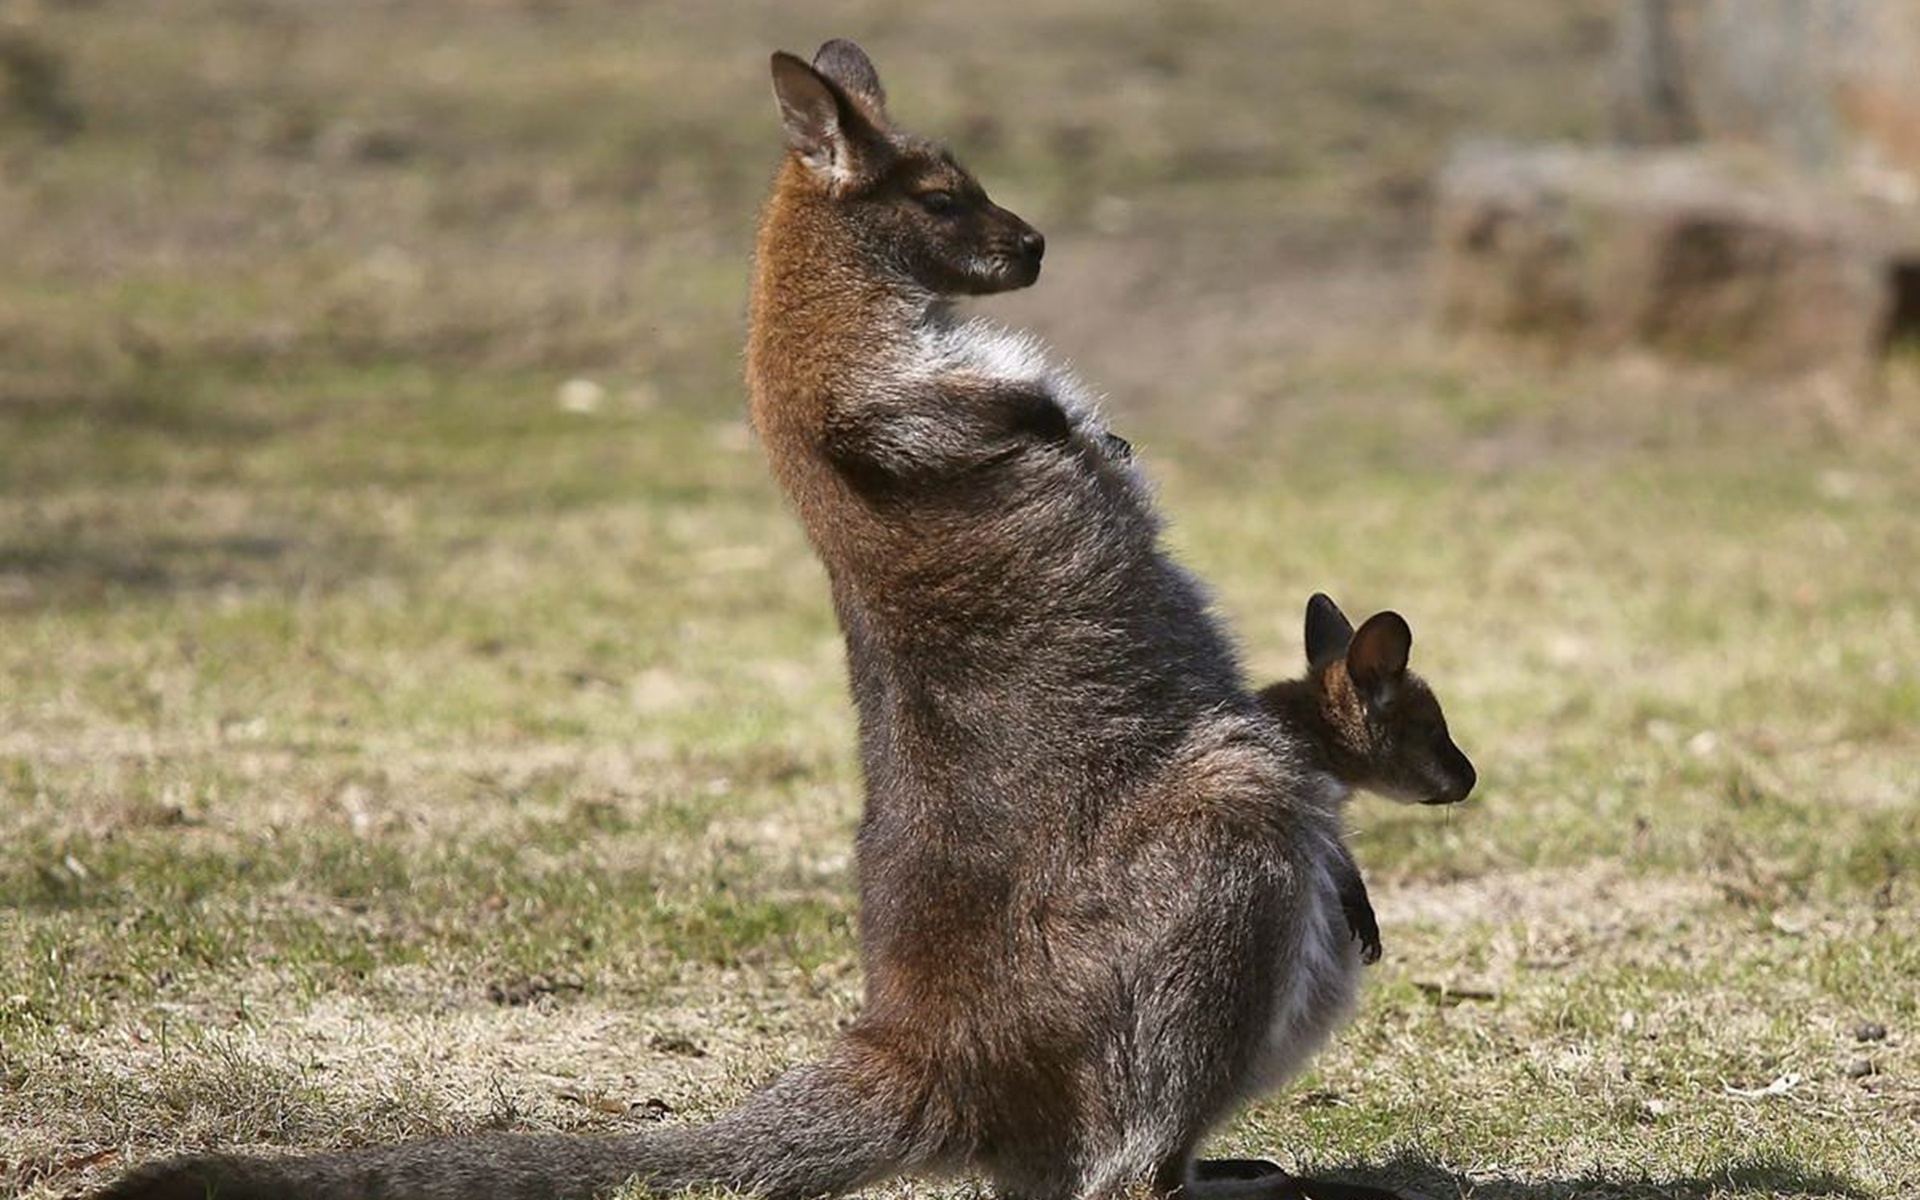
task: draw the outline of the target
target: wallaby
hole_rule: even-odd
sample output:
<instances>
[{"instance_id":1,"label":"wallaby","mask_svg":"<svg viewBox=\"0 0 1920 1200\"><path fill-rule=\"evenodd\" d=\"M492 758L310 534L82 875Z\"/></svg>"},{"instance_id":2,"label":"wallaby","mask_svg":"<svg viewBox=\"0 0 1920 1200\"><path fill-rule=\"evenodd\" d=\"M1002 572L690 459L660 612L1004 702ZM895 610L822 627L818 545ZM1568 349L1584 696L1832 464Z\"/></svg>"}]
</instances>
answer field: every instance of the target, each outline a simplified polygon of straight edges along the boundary
<instances>
[{"instance_id":1,"label":"wallaby","mask_svg":"<svg viewBox=\"0 0 1920 1200\"><path fill-rule=\"evenodd\" d=\"M1403 617L1391 611L1377 613L1356 630L1330 597L1316 592L1306 605L1305 640L1308 673L1304 678L1271 684L1257 692L1258 699L1302 749L1307 763L1351 790L1363 790L1408 803L1455 804L1471 793L1477 778L1473 764L1452 740L1439 702L1426 682L1408 669L1413 634ZM1340 893L1351 933L1360 943L1363 962L1378 962L1382 949L1377 921L1356 863L1348 859Z\"/></svg>"},{"instance_id":2,"label":"wallaby","mask_svg":"<svg viewBox=\"0 0 1920 1200\"><path fill-rule=\"evenodd\" d=\"M115 1200L537 1200L597 1196L633 1179L655 1192L718 1184L778 1200L831 1196L899 1174L977 1173L1022 1200L1114 1197L1138 1185L1157 1193L1381 1200L1391 1192L1278 1176L1225 1182L1192 1165L1200 1141L1245 1102L1295 1075L1348 1013L1361 963L1342 911L1341 787L1254 697L1199 585L1162 551L1147 487L1124 443L1106 431L1085 388L1025 337L956 316L952 300L1033 284L1045 244L1032 227L994 203L944 148L894 127L874 65L852 42L830 41L811 61L775 53L771 73L788 151L760 226L746 358L752 417L777 478L825 564L847 643L867 801L856 842L865 1009L821 1062L794 1069L711 1124L608 1137L486 1135L284 1160L195 1157L134 1173L104 1193Z\"/></svg>"}]
</instances>

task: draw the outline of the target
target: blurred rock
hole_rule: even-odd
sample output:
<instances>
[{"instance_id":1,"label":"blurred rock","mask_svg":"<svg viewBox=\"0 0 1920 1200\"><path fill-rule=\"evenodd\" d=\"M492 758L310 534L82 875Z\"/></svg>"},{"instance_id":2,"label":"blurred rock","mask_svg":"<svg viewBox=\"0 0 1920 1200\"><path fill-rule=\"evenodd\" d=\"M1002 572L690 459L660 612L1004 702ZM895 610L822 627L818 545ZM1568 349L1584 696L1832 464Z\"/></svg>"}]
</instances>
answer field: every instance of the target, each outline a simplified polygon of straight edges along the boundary
<instances>
[{"instance_id":1,"label":"blurred rock","mask_svg":"<svg viewBox=\"0 0 1920 1200\"><path fill-rule=\"evenodd\" d=\"M1629 0L1620 10L1608 83L1614 135L1632 149L1470 147L1449 164L1439 190L1438 305L1450 325L1546 335L1568 346L1608 349L1632 344L1774 371L1857 370L1877 362L1893 342L1920 334L1920 0Z\"/></svg>"},{"instance_id":2,"label":"blurred rock","mask_svg":"<svg viewBox=\"0 0 1920 1200\"><path fill-rule=\"evenodd\" d=\"M1442 173L1437 201L1436 301L1442 322L1452 327L1540 335L1571 347L1609 349L1637 343L1677 355L1724 360L1771 371L1864 367L1879 358L1909 306L1903 296L1920 244L1910 215L1795 171L1763 156L1683 149L1652 150L1475 144L1458 151Z\"/></svg>"}]
</instances>

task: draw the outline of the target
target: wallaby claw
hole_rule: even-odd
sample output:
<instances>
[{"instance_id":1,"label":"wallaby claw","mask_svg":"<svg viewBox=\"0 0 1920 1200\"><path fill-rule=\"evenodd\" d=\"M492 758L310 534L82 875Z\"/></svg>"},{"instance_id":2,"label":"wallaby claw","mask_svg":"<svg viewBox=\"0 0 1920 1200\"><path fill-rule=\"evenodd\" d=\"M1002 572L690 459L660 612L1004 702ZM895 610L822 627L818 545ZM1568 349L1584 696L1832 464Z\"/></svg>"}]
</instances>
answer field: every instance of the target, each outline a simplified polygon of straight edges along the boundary
<instances>
[{"instance_id":1,"label":"wallaby claw","mask_svg":"<svg viewBox=\"0 0 1920 1200\"><path fill-rule=\"evenodd\" d=\"M1382 957L1382 945L1377 936L1372 937L1360 936L1361 944L1361 958L1363 963L1369 965L1376 964Z\"/></svg>"},{"instance_id":2,"label":"wallaby claw","mask_svg":"<svg viewBox=\"0 0 1920 1200\"><path fill-rule=\"evenodd\" d=\"M1352 937L1360 943L1361 962L1369 965L1377 963L1382 955L1382 941L1376 917L1357 871L1343 889L1342 903Z\"/></svg>"}]
</instances>

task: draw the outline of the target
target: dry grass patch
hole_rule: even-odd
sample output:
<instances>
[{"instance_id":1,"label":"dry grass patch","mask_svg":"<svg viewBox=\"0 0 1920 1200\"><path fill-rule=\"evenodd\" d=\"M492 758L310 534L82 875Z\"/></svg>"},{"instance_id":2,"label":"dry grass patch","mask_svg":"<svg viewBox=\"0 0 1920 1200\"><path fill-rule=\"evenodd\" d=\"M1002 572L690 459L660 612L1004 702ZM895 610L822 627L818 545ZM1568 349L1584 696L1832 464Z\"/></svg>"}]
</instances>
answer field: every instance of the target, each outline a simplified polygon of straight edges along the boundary
<instances>
[{"instance_id":1,"label":"dry grass patch","mask_svg":"<svg viewBox=\"0 0 1920 1200\"><path fill-rule=\"evenodd\" d=\"M604 1129L707 1116L828 1039L859 1002L848 848L859 802L839 651L822 577L741 424L737 352L751 220L777 141L760 76L767 48L854 33L887 69L902 115L953 135L993 188L1052 238L1047 282L995 311L1043 330L1099 384L1163 493L1179 553L1216 586L1258 677L1297 672L1301 602L1323 588L1355 613L1396 606L1484 781L1472 804L1445 815L1361 801L1353 818L1388 936L1361 1014L1308 1080L1222 1133L1232 1149L1483 1200L1906 1196L1914 1179L1920 842L1913 378L1876 399L1644 364L1560 364L1418 334L1424 179L1456 131L1574 134L1598 124L1592 86L1608 6L1466 5L1117 6L1101 16L997 1L923 14L837 7L406 3L344 6L170 0L26 6L7 36L61 69L41 119L0 115L0 647L0 1190L41 1200L186 1145L298 1150L486 1127ZM895 1184L895 1198L972 1188Z\"/></svg>"}]
</instances>

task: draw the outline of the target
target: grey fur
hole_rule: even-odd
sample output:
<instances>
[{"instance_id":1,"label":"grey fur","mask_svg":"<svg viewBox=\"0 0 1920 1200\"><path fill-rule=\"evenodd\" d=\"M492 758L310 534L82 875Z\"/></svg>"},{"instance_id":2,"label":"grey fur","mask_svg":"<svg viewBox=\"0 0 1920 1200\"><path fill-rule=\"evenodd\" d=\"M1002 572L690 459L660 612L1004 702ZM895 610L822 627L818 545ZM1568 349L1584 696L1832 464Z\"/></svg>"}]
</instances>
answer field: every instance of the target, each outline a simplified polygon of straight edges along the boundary
<instances>
[{"instance_id":1,"label":"grey fur","mask_svg":"<svg viewBox=\"0 0 1920 1200\"><path fill-rule=\"evenodd\" d=\"M748 370L756 422L779 478L827 566L847 643L868 800L857 841L867 1005L828 1060L790 1073L715 1124L612 1139L486 1136L287 1160L189 1159L128 1177L100 1200L268 1200L564 1200L597 1195L631 1177L662 1191L715 1183L783 1200L831 1195L898 1173L974 1172L1026 1200L1110 1197L1143 1183L1163 1194L1207 1190L1189 1175L1194 1148L1243 1103L1297 1073L1349 1011L1359 958L1343 913L1340 791L1248 692L1230 642L1199 585L1164 553L1146 481L1080 386L1025 340L953 316L949 296L1025 286L1038 272L1042 243L1033 229L998 207L939 148L887 125L878 77L856 46L831 43L814 65L776 55L775 81L795 153L763 229ZM1218 1184L1246 1197L1305 1196L1300 1182L1274 1176Z\"/></svg>"}]
</instances>

